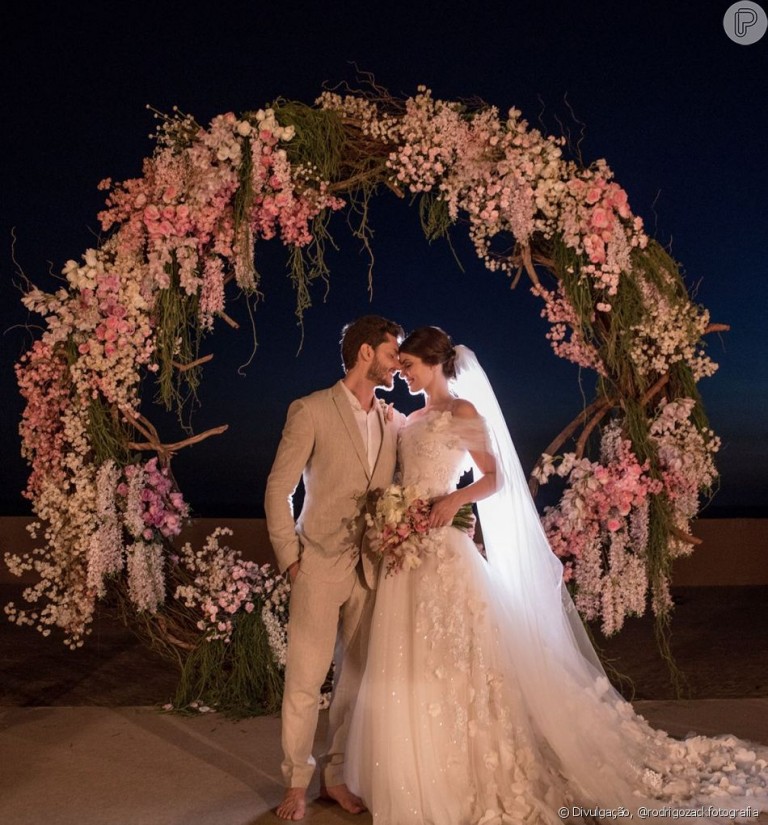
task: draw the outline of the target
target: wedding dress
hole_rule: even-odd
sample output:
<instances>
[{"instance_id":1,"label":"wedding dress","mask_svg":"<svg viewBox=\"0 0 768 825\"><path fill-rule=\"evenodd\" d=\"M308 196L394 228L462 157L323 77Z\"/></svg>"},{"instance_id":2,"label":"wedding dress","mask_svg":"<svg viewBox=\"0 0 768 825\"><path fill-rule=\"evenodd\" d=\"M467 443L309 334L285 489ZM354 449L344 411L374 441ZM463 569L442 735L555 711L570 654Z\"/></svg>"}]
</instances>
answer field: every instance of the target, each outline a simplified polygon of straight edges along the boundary
<instances>
[{"instance_id":1,"label":"wedding dress","mask_svg":"<svg viewBox=\"0 0 768 825\"><path fill-rule=\"evenodd\" d=\"M470 463L469 450L493 451L504 481L503 489L479 505L487 561L467 534L451 526L429 531L419 567L380 577L366 667L349 732L345 762L345 781L367 804L376 825L538 825L629 818L661 821L695 815L696 822L752 821L768 804L768 748L756 747L732 737L675 739L651 728L611 686L590 645L562 581L560 563L550 551L496 401L460 384L459 395L473 401L486 418L456 419L449 410L427 412L408 421L401 431L398 449L403 482L431 498L451 492ZM484 391L491 389L470 350L461 349L465 376L480 377Z\"/></svg>"}]
</instances>

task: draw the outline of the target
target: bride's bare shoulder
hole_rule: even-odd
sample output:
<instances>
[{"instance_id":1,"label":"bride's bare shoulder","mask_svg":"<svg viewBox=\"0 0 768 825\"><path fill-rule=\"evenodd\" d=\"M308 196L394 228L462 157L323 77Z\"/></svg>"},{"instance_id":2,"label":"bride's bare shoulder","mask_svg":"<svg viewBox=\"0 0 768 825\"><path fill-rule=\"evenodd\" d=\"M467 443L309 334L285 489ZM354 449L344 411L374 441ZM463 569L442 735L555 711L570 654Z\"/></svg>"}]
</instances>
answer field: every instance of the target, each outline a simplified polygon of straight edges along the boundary
<instances>
[{"instance_id":1,"label":"bride's bare shoulder","mask_svg":"<svg viewBox=\"0 0 768 825\"><path fill-rule=\"evenodd\" d=\"M456 399L453 405L452 410L453 416L460 419L468 419L479 418L479 413L472 403L463 399Z\"/></svg>"}]
</instances>

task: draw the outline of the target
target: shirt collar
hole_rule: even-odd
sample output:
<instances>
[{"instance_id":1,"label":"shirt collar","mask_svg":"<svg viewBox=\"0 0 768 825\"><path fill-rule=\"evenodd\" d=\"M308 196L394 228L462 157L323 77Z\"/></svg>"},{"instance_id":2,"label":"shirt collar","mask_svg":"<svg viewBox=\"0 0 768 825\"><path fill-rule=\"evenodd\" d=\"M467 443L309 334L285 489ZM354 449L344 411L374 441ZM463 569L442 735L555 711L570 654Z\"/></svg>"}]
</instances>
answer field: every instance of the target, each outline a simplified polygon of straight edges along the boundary
<instances>
[{"instance_id":1,"label":"shirt collar","mask_svg":"<svg viewBox=\"0 0 768 825\"><path fill-rule=\"evenodd\" d=\"M370 410L365 411L358 399L342 380L340 382L349 400L353 410L363 412L367 414L375 409L376 399L374 395L374 400Z\"/></svg>"}]
</instances>

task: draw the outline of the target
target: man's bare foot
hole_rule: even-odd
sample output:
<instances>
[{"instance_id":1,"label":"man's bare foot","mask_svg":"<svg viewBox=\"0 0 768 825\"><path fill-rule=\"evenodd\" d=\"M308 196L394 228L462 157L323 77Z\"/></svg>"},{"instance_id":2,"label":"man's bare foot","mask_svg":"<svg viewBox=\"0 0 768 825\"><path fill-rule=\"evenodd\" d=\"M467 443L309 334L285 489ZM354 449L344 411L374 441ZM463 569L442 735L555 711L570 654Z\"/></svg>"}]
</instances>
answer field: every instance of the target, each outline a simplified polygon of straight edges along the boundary
<instances>
[{"instance_id":1,"label":"man's bare foot","mask_svg":"<svg viewBox=\"0 0 768 825\"><path fill-rule=\"evenodd\" d=\"M292 788L287 788L282 801L276 810L276 815L282 819L296 821L303 819L306 812L306 788L294 787Z\"/></svg>"},{"instance_id":2,"label":"man's bare foot","mask_svg":"<svg viewBox=\"0 0 768 825\"><path fill-rule=\"evenodd\" d=\"M346 811L353 814L358 814L366 811L365 806L360 798L353 794L345 784L340 784L333 786L328 786L323 789L321 795L336 802Z\"/></svg>"}]
</instances>

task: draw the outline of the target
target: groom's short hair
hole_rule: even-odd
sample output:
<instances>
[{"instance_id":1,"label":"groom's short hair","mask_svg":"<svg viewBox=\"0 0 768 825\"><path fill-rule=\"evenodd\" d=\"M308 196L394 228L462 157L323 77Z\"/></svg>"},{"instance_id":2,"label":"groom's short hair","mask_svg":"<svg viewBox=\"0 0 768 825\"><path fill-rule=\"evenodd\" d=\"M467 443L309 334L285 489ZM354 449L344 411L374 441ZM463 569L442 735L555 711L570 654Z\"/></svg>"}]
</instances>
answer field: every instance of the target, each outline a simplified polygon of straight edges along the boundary
<instances>
[{"instance_id":1,"label":"groom's short hair","mask_svg":"<svg viewBox=\"0 0 768 825\"><path fill-rule=\"evenodd\" d=\"M386 340L387 335L392 335L400 341L404 336L404 330L399 324L377 315L367 315L347 324L343 327L340 343L343 367L345 372L349 371L356 363L361 345L368 344L374 349Z\"/></svg>"}]
</instances>

